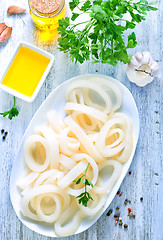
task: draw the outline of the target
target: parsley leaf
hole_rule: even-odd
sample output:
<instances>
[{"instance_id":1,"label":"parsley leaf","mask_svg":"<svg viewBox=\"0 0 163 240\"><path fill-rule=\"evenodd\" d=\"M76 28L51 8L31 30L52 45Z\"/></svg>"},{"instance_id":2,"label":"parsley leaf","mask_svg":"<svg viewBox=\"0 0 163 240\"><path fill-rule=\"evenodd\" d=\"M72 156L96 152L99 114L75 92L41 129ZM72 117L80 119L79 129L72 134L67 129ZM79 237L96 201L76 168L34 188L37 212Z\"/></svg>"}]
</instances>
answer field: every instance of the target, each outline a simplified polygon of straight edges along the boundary
<instances>
[{"instance_id":1,"label":"parsley leaf","mask_svg":"<svg viewBox=\"0 0 163 240\"><path fill-rule=\"evenodd\" d=\"M58 40L59 46L59 50L65 52L69 52L71 61L83 63L88 60L93 59L93 63L99 62L106 63L115 66L119 60L120 61L126 64L130 61L130 56L127 51L130 48L135 48L137 44L135 33L128 34L127 31L129 29L134 29L137 23L139 23L145 20L145 17L150 10L155 11L158 9L153 6L155 3L150 3L146 0L140 0L136 2L132 0L127 1L123 0L87 0L83 1L77 0L71 0L69 4L72 14L71 20L67 17L64 19L59 20L59 25L58 29L60 36ZM82 13L90 16L89 20L77 23L75 22ZM125 19L125 14L127 13L131 16L131 20ZM125 42L126 36L127 36L129 41ZM82 25L83 27L78 28L78 25ZM77 8L78 12L75 12Z\"/></svg>"},{"instance_id":2,"label":"parsley leaf","mask_svg":"<svg viewBox=\"0 0 163 240\"><path fill-rule=\"evenodd\" d=\"M8 116L9 119L12 120L12 118L18 116L19 114L19 112L15 105L15 96L14 99L14 104L12 108L8 111L6 111L2 113L0 113L0 115L2 115L4 117Z\"/></svg>"},{"instance_id":3,"label":"parsley leaf","mask_svg":"<svg viewBox=\"0 0 163 240\"><path fill-rule=\"evenodd\" d=\"M74 181L77 185L78 184L80 183L85 185L85 192L82 193L75 198L79 198L78 202L84 206L87 207L88 202L89 200L93 200L93 199L89 193L88 192L87 193L86 186L90 186L93 187L93 184L86 178L86 174L89 166L90 164L89 162L88 164L84 174L81 177ZM83 177L83 181L82 179Z\"/></svg>"}]
</instances>

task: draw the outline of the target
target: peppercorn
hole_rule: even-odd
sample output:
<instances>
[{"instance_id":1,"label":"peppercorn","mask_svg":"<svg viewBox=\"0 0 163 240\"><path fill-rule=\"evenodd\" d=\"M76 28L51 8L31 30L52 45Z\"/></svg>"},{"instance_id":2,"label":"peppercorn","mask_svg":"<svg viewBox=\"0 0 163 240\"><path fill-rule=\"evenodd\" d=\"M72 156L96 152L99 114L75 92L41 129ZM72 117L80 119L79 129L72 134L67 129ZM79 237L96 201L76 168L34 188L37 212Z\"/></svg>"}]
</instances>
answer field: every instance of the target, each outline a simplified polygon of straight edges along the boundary
<instances>
[{"instance_id":1,"label":"peppercorn","mask_svg":"<svg viewBox=\"0 0 163 240\"><path fill-rule=\"evenodd\" d=\"M119 196L120 197L124 194L122 193L120 193Z\"/></svg>"},{"instance_id":2,"label":"peppercorn","mask_svg":"<svg viewBox=\"0 0 163 240\"><path fill-rule=\"evenodd\" d=\"M124 224L120 221L119 224L121 226Z\"/></svg>"},{"instance_id":3,"label":"peppercorn","mask_svg":"<svg viewBox=\"0 0 163 240\"><path fill-rule=\"evenodd\" d=\"M129 214L130 217L134 215L133 214L131 211Z\"/></svg>"},{"instance_id":4,"label":"peppercorn","mask_svg":"<svg viewBox=\"0 0 163 240\"><path fill-rule=\"evenodd\" d=\"M135 218L135 214L133 214L133 218Z\"/></svg>"},{"instance_id":5,"label":"peppercorn","mask_svg":"<svg viewBox=\"0 0 163 240\"><path fill-rule=\"evenodd\" d=\"M1 133L3 134L4 133L4 129L1 129Z\"/></svg>"},{"instance_id":6,"label":"peppercorn","mask_svg":"<svg viewBox=\"0 0 163 240\"><path fill-rule=\"evenodd\" d=\"M126 202L128 202L128 199L125 199Z\"/></svg>"},{"instance_id":7,"label":"peppercorn","mask_svg":"<svg viewBox=\"0 0 163 240\"><path fill-rule=\"evenodd\" d=\"M131 208L128 208L128 211L131 212Z\"/></svg>"},{"instance_id":8,"label":"peppercorn","mask_svg":"<svg viewBox=\"0 0 163 240\"><path fill-rule=\"evenodd\" d=\"M106 215L109 216L112 214L112 209L110 209Z\"/></svg>"},{"instance_id":9,"label":"peppercorn","mask_svg":"<svg viewBox=\"0 0 163 240\"><path fill-rule=\"evenodd\" d=\"M119 223L117 222L119 221L115 221L115 224Z\"/></svg>"},{"instance_id":10,"label":"peppercorn","mask_svg":"<svg viewBox=\"0 0 163 240\"><path fill-rule=\"evenodd\" d=\"M117 195L121 194L120 193L120 191L117 191Z\"/></svg>"},{"instance_id":11,"label":"peppercorn","mask_svg":"<svg viewBox=\"0 0 163 240\"><path fill-rule=\"evenodd\" d=\"M141 197L140 199L141 203L143 201L143 197Z\"/></svg>"},{"instance_id":12,"label":"peppercorn","mask_svg":"<svg viewBox=\"0 0 163 240\"><path fill-rule=\"evenodd\" d=\"M131 200L128 200L129 203L131 203Z\"/></svg>"},{"instance_id":13,"label":"peppercorn","mask_svg":"<svg viewBox=\"0 0 163 240\"><path fill-rule=\"evenodd\" d=\"M117 215L114 215L114 218L117 218Z\"/></svg>"},{"instance_id":14,"label":"peppercorn","mask_svg":"<svg viewBox=\"0 0 163 240\"><path fill-rule=\"evenodd\" d=\"M131 175L131 171L129 171L129 175Z\"/></svg>"},{"instance_id":15,"label":"peppercorn","mask_svg":"<svg viewBox=\"0 0 163 240\"><path fill-rule=\"evenodd\" d=\"M120 215L120 213L117 213L117 217L121 216Z\"/></svg>"},{"instance_id":16,"label":"peppercorn","mask_svg":"<svg viewBox=\"0 0 163 240\"><path fill-rule=\"evenodd\" d=\"M120 220L118 219L120 218L116 217L116 221Z\"/></svg>"},{"instance_id":17,"label":"peppercorn","mask_svg":"<svg viewBox=\"0 0 163 240\"><path fill-rule=\"evenodd\" d=\"M124 224L124 228L128 228L128 225L126 224Z\"/></svg>"},{"instance_id":18,"label":"peppercorn","mask_svg":"<svg viewBox=\"0 0 163 240\"><path fill-rule=\"evenodd\" d=\"M119 221L122 221L122 219L123 218L119 217Z\"/></svg>"},{"instance_id":19,"label":"peppercorn","mask_svg":"<svg viewBox=\"0 0 163 240\"><path fill-rule=\"evenodd\" d=\"M4 136L2 137L3 141L4 141L6 137Z\"/></svg>"},{"instance_id":20,"label":"peppercorn","mask_svg":"<svg viewBox=\"0 0 163 240\"><path fill-rule=\"evenodd\" d=\"M6 130L5 135L6 137L8 133L8 132Z\"/></svg>"},{"instance_id":21,"label":"peppercorn","mask_svg":"<svg viewBox=\"0 0 163 240\"><path fill-rule=\"evenodd\" d=\"M124 204L127 205L127 201L124 201Z\"/></svg>"},{"instance_id":22,"label":"peppercorn","mask_svg":"<svg viewBox=\"0 0 163 240\"><path fill-rule=\"evenodd\" d=\"M120 208L116 207L116 211L119 211L119 209Z\"/></svg>"}]
</instances>

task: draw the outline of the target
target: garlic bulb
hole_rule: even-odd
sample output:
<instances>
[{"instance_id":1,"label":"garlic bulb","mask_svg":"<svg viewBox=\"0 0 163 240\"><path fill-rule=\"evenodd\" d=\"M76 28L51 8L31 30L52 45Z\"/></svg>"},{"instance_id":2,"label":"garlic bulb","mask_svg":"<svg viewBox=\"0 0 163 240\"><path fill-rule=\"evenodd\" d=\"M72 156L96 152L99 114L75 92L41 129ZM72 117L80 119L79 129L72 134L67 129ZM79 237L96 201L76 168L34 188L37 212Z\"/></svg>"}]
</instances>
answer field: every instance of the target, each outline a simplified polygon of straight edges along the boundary
<instances>
[{"instance_id":1,"label":"garlic bulb","mask_svg":"<svg viewBox=\"0 0 163 240\"><path fill-rule=\"evenodd\" d=\"M130 81L141 87L142 87L153 81L153 78L157 76L158 76L159 70L159 68L158 63L153 60L150 53L148 52L144 52L142 53L138 52L134 55L136 56L132 56L131 60L128 65L128 67L126 73Z\"/></svg>"}]
</instances>

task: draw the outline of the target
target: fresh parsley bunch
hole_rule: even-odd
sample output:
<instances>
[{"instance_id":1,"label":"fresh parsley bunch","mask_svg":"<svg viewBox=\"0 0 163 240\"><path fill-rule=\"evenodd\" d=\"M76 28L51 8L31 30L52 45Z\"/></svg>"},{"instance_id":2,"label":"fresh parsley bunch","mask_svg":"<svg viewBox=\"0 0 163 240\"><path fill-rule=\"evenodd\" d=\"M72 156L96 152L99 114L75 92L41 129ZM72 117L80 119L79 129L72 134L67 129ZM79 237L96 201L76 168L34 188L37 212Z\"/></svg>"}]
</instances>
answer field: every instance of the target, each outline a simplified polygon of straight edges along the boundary
<instances>
[{"instance_id":1,"label":"fresh parsley bunch","mask_svg":"<svg viewBox=\"0 0 163 240\"><path fill-rule=\"evenodd\" d=\"M139 23L145 19L145 15L147 15L147 12L151 10L155 11L158 9L154 7L146 0L139 0L137 3L132 0L88 0L82 1L76 0L72 0L69 4L70 8L72 12L71 23L70 22L70 18L67 17L64 19L59 20L59 25L58 29L61 36L58 41L59 43L59 49L64 52L69 52L71 60L73 61L82 63L86 60L93 59L94 64L97 62L108 63L111 65L115 66L119 60L125 64L129 62L131 56L127 53L127 49L134 48L137 44L136 37L134 32L128 35L128 40L125 44L124 37L125 31L129 29L134 29L137 23ZM83 22L75 23L75 21L80 15L85 13L89 14L90 20ZM131 20L126 20L124 15L128 12L131 17ZM78 25L83 25L83 30L78 29Z\"/></svg>"}]
</instances>

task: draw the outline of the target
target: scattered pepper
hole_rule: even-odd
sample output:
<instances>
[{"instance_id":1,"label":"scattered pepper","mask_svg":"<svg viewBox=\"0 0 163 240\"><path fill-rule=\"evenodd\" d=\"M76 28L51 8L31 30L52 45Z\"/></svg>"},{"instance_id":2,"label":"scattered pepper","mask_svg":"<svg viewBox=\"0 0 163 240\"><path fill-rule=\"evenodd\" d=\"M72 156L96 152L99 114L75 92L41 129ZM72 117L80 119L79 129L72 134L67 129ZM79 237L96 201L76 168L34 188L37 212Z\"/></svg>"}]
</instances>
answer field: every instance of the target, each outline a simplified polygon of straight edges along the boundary
<instances>
[{"instance_id":1,"label":"scattered pepper","mask_svg":"<svg viewBox=\"0 0 163 240\"><path fill-rule=\"evenodd\" d=\"M106 215L109 216L112 214L112 209L110 209Z\"/></svg>"},{"instance_id":2,"label":"scattered pepper","mask_svg":"<svg viewBox=\"0 0 163 240\"><path fill-rule=\"evenodd\" d=\"M3 141L4 141L6 137L4 136L2 137Z\"/></svg>"},{"instance_id":3,"label":"scattered pepper","mask_svg":"<svg viewBox=\"0 0 163 240\"><path fill-rule=\"evenodd\" d=\"M131 211L129 214L130 217L134 215L133 214Z\"/></svg>"},{"instance_id":4,"label":"scattered pepper","mask_svg":"<svg viewBox=\"0 0 163 240\"><path fill-rule=\"evenodd\" d=\"M8 134L8 132L3 129L1 129L1 134L3 134L2 138L3 142L6 138Z\"/></svg>"},{"instance_id":5,"label":"scattered pepper","mask_svg":"<svg viewBox=\"0 0 163 240\"><path fill-rule=\"evenodd\" d=\"M124 204L127 205L127 201L124 201Z\"/></svg>"},{"instance_id":6,"label":"scattered pepper","mask_svg":"<svg viewBox=\"0 0 163 240\"><path fill-rule=\"evenodd\" d=\"M5 133L4 132L4 129L1 129L1 134Z\"/></svg>"},{"instance_id":7,"label":"scattered pepper","mask_svg":"<svg viewBox=\"0 0 163 240\"><path fill-rule=\"evenodd\" d=\"M141 197L140 199L141 203L143 201L143 197Z\"/></svg>"},{"instance_id":8,"label":"scattered pepper","mask_svg":"<svg viewBox=\"0 0 163 240\"><path fill-rule=\"evenodd\" d=\"M124 228L128 228L128 225L126 224L124 224Z\"/></svg>"}]
</instances>

